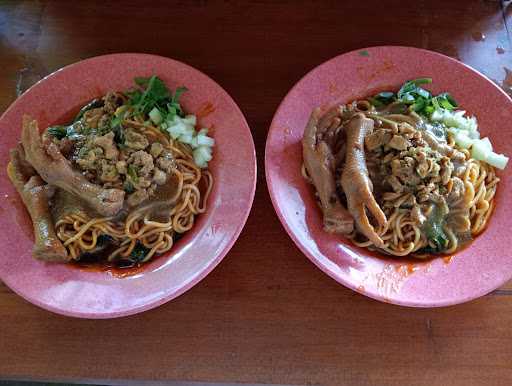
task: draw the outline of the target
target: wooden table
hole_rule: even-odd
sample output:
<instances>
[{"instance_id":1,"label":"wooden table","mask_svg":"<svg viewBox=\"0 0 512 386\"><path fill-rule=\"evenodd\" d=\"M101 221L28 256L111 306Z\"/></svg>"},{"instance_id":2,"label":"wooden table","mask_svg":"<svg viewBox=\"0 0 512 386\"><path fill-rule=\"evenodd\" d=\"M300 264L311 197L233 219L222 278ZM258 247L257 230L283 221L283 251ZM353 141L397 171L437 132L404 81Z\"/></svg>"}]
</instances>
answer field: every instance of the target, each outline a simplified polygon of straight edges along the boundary
<instances>
[{"instance_id":1,"label":"wooden table","mask_svg":"<svg viewBox=\"0 0 512 386\"><path fill-rule=\"evenodd\" d=\"M345 1L333 2L259 1L250 3L201 1L181 2L1 1L0 6L0 111L4 110L23 90L43 76L63 66L88 57L114 52L147 52L175 58L206 72L230 93L246 115L255 140L259 167L258 186L252 214L239 240L217 269L186 294L155 310L116 320L91 321L66 318L34 307L0 284L0 378L16 378L69 380L100 379L112 381L121 379L292 384L374 385L512 385L512 282L479 300L444 309L411 309L380 303L350 291L326 276L305 258L287 236L274 213L265 184L263 159L266 135L272 117L281 99L300 77L315 66L336 55L357 48L376 45L405 45L427 48L455 56L499 83L505 78L504 66L512 67L512 3L496 1Z\"/></svg>"}]
</instances>

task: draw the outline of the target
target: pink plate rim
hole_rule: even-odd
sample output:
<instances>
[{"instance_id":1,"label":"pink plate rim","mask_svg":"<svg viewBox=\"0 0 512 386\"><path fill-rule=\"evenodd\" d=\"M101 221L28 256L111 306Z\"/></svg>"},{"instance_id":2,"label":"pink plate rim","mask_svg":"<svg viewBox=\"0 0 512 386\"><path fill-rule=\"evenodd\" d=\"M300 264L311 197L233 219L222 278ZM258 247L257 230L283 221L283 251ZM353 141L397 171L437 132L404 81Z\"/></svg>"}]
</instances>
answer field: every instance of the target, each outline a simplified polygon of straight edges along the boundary
<instances>
[{"instance_id":1,"label":"pink plate rim","mask_svg":"<svg viewBox=\"0 0 512 386\"><path fill-rule=\"evenodd\" d=\"M488 82L495 92L506 98L512 106L512 98L490 79L483 74L466 64L440 53L420 48L405 46L370 46L345 52L325 61L311 69L295 83L282 100L277 108L270 125L267 137L265 151L265 178L272 204L282 225L295 244L307 258L326 274L344 286L363 295L378 301L395 305L420 308L443 307L464 303L484 296L508 282L512 276L502 278L486 288L480 288L465 296L435 300L398 299L382 295L375 291L369 291L354 281L348 280L338 275L307 247L292 229L287 216L283 211L277 196L278 187L273 176L273 165L270 159L270 150L272 146L272 134L281 118L280 113L289 102L291 97L308 78L320 77L323 70L343 58L355 55L371 55L380 50L390 49L400 51L400 50L429 55L434 58L438 58L463 67L471 72L473 76L479 77ZM503 185L497 193L501 196L503 192ZM431 74L433 78L435 83L435 74ZM341 239L339 244L345 244ZM328 103L322 104L324 108ZM329 259L328 255L322 257Z\"/></svg>"},{"instance_id":2,"label":"pink plate rim","mask_svg":"<svg viewBox=\"0 0 512 386\"><path fill-rule=\"evenodd\" d=\"M130 308L113 311L91 311L83 310L79 311L66 309L41 300L35 296L27 295L24 286L8 279L6 272L0 266L0 279L14 292L29 302L51 312L65 316L90 319L104 319L115 318L137 314L157 307L176 298L187 291L203 279L219 264L235 243L244 227L251 211L256 189L257 177L257 164L255 148L250 128L243 113L229 93L210 77L192 66L177 60L158 55L132 52L107 54L88 58L63 67L46 76L33 85L14 101L3 113L0 117L0 123L18 106L23 103L25 98L37 88L58 74L79 68L83 70L89 65L98 61L113 60L139 60L165 62L172 66L174 70L179 69L189 74L206 79L226 101L233 117L236 121L239 131L247 142L247 160L246 165L247 189L243 194L244 206L240 209L236 227L229 232L228 239L221 250L216 250L212 252L215 256L203 269L184 285L160 298ZM195 228L200 225L196 224L191 232L195 232ZM160 258L167 260L167 255ZM151 71L151 65L146 68ZM208 212L201 216L209 215Z\"/></svg>"}]
</instances>

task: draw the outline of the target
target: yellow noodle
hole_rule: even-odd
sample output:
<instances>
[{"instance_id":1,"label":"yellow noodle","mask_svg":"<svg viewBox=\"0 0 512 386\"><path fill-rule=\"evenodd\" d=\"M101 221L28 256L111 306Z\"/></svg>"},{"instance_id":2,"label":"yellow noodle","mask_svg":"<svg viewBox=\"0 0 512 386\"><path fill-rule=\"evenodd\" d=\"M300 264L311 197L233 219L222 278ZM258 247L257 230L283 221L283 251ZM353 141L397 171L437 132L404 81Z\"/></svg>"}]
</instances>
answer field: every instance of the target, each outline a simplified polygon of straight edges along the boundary
<instances>
[{"instance_id":1,"label":"yellow noodle","mask_svg":"<svg viewBox=\"0 0 512 386\"><path fill-rule=\"evenodd\" d=\"M493 167L485 163L472 159L469 151L458 147L455 143L453 137L449 135L447 141L448 145L464 155L463 167L458 169L458 175L453 174L448 178L434 175L430 180L437 187L444 186L446 194L450 194L454 188L454 177L461 178L464 188L464 192L462 196L451 202L451 206L446 205L439 207L446 215L443 229L448 241L443 253L449 254L453 253L460 247L457 234L469 233L474 237L485 229L495 205L494 198L499 180ZM409 205L410 200L421 208L424 216L428 218L436 204L420 203L418 194L407 193L383 192L379 204L384 211L388 219L386 226L377 228L376 232L385 244L382 248L378 248L356 229L349 237L355 245L373 250L380 250L393 256L404 256L412 254L416 257L425 258L426 254L413 253L429 245L433 247L422 230L422 226L412 217L412 210L401 208L405 204ZM414 127L423 119L415 113L397 114L378 113L373 107L369 107L367 101L358 101L347 106L348 111L359 111L375 121L376 125L397 134L401 123L406 122ZM381 158L374 161L386 164L392 161L395 157L392 152L383 153ZM430 158L426 160L428 169L427 174L440 167ZM311 178L302 164L301 172L304 178L311 183Z\"/></svg>"},{"instance_id":2,"label":"yellow noodle","mask_svg":"<svg viewBox=\"0 0 512 386\"><path fill-rule=\"evenodd\" d=\"M176 197L169 199L170 204L161 208L168 211L168 220L163 222L151 218L151 211L147 206L136 209L129 213L124 221L118 222L111 218L90 218L83 214L73 214L65 216L56 223L56 233L73 259L77 259L81 253L93 250L97 245L99 235L108 235L120 245L107 257L110 262L121 256L128 257L139 241L148 250L142 262L148 261L156 255L162 254L170 250L174 243L174 236L178 233L184 233L193 227L196 215L205 212L207 199L213 188L213 178L210 172L196 166L193 160L192 149L188 146L168 138L155 127L145 125L143 120L139 117L125 121L129 126L141 128L145 134L154 138L161 142L165 148L171 151L176 161L176 169L173 171L177 181L177 192Z\"/></svg>"}]
</instances>

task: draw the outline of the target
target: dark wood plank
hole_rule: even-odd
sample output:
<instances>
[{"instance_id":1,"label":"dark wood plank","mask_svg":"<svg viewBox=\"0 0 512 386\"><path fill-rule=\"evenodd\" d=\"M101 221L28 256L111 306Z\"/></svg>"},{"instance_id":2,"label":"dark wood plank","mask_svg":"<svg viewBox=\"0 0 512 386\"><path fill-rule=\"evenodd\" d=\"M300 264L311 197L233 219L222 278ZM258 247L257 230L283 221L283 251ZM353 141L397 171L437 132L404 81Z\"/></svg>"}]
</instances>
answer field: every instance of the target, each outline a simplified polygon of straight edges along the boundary
<instances>
[{"instance_id":1,"label":"dark wood plank","mask_svg":"<svg viewBox=\"0 0 512 386\"><path fill-rule=\"evenodd\" d=\"M304 384L397 385L456 385L509 384L512 377L512 286L511 282L493 294L468 304L441 309L408 309L375 302L342 287L316 269L291 242L274 214L266 189L263 170L264 143L272 115L287 91L303 74L330 57L360 47L389 44L417 46L436 50L459 58L501 84L505 76L504 68L512 64L512 44L502 15L510 15L508 3L496 1L423 1L413 2L369 0L365 2L329 2L261 1L246 3L217 1L171 2L86 2L4 1L0 3L0 111L6 108L20 91L49 72L83 58L113 52L151 52L184 61L212 76L233 96L249 120L258 153L258 186L252 214L238 242L218 268L197 286L173 302L140 315L109 321L72 320L35 308L0 284L0 378L13 376L47 379L143 379ZM474 40L479 32L487 36L485 40ZM504 47L504 53L498 54L497 45Z\"/></svg>"}]
</instances>

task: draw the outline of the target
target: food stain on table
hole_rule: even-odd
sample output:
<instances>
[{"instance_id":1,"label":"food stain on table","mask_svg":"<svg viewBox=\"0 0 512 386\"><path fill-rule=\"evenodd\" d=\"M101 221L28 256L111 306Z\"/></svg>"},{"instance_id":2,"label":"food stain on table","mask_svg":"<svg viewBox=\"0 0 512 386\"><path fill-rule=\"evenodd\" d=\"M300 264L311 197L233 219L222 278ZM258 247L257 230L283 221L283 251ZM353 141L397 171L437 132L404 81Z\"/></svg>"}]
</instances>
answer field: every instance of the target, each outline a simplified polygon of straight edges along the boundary
<instances>
[{"instance_id":1,"label":"food stain on table","mask_svg":"<svg viewBox=\"0 0 512 386\"><path fill-rule=\"evenodd\" d=\"M474 31L471 35L472 39L476 41L485 41L486 37L486 35L480 31Z\"/></svg>"}]
</instances>

